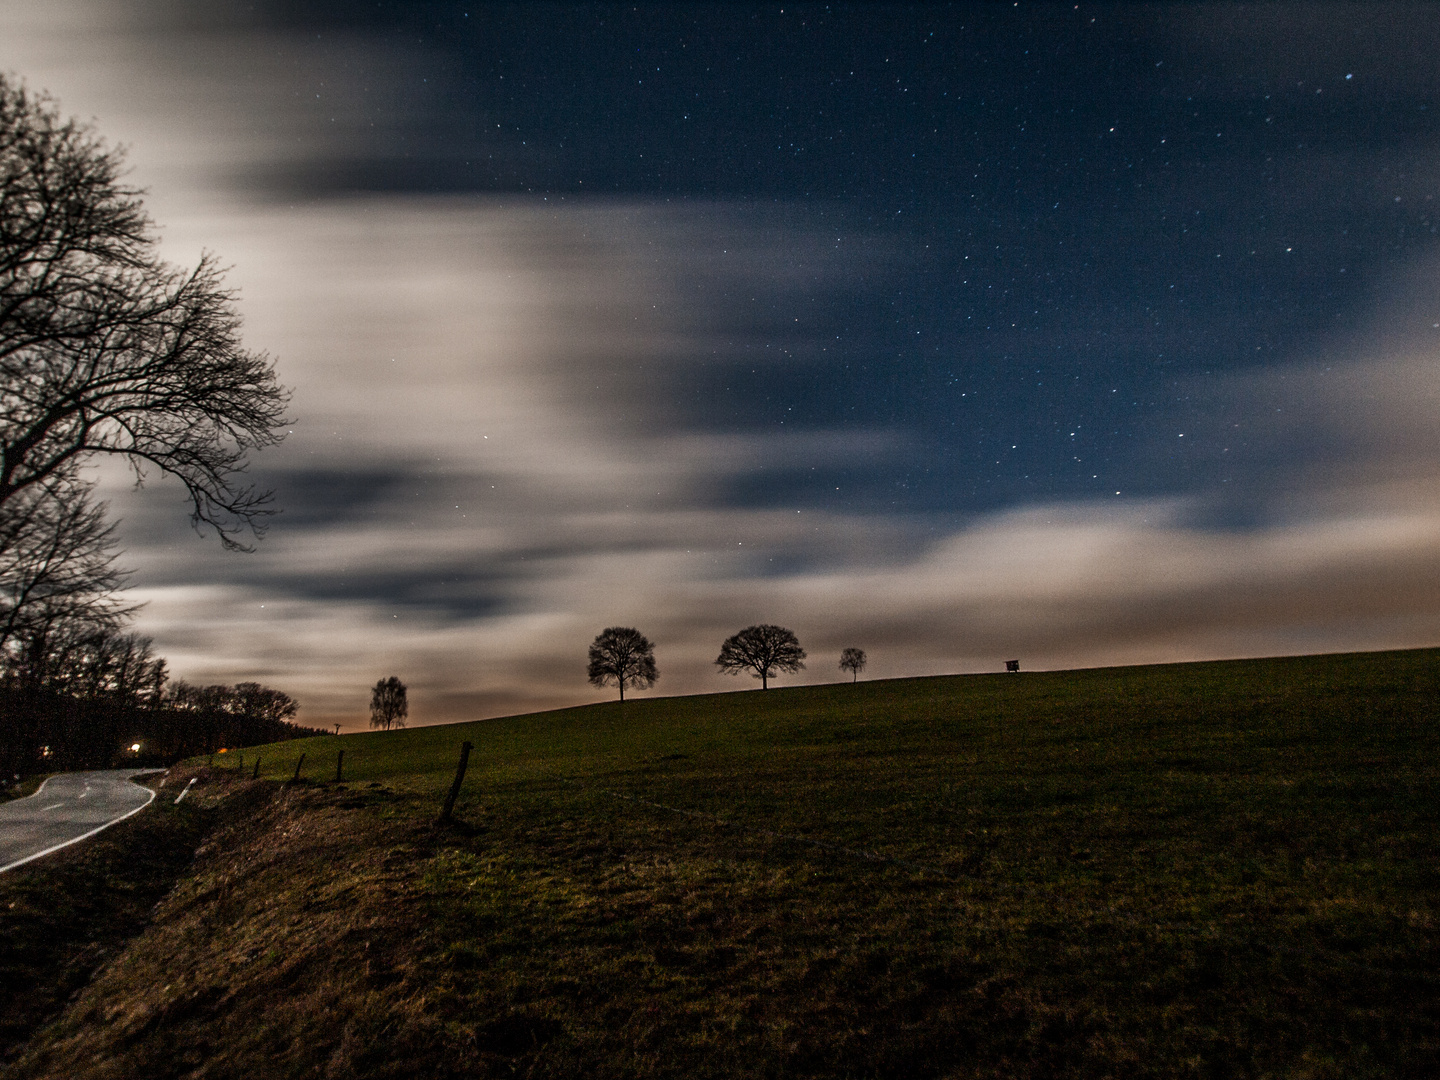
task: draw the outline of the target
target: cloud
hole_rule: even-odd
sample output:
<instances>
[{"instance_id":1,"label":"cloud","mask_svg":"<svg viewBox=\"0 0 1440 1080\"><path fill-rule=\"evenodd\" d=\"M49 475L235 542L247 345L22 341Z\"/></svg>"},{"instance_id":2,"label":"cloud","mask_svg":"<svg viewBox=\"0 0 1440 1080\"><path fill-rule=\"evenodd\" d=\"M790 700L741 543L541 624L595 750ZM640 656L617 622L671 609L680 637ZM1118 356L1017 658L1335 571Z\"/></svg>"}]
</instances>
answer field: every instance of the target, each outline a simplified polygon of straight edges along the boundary
<instances>
[{"instance_id":1,"label":"cloud","mask_svg":"<svg viewBox=\"0 0 1440 1080\"><path fill-rule=\"evenodd\" d=\"M258 476L297 512L280 518L257 554L236 559L190 537L163 480L137 492L112 468L105 487L123 526L140 598L153 601L139 622L184 677L214 679L236 670L284 673L286 685L325 714L348 708L386 657L403 654L412 670L456 669L417 688L417 715L425 716L426 693L493 711L497 702L571 702L568 641L616 621L665 620L677 587L698 579L770 578L802 566L874 565L919 550L923 527L880 517L837 520L802 509L748 509L727 503L725 485L736 477L804 471L841 462L881 463L910 450L899 430L797 428L745 433L690 429L669 406L691 369L732 348L738 330L707 297L743 281L748 296L782 293L797 277L813 290L829 271L811 264L814 230L792 211L785 231L720 204L686 210L602 201L556 209L533 203L367 197L297 209L249 206L172 220L167 241L180 250L202 235L224 249L243 297L247 338L275 351L294 394L295 431L284 445L257 457ZM471 649L493 659L494 675L476 687ZM761 376L784 379L787 366L811 363L795 349ZM736 254L735 264L704 272L714 250ZM331 679L341 667L354 691L336 698ZM554 669L559 688L533 673Z\"/></svg>"},{"instance_id":2,"label":"cloud","mask_svg":"<svg viewBox=\"0 0 1440 1080\"><path fill-rule=\"evenodd\" d=\"M251 211L228 230L246 297L247 333L279 351L305 422L265 466L268 475L305 493L256 555L235 559L181 534L178 515L160 513L165 490L115 493L124 516L172 523L130 546L146 608L140 623L187 678L269 677L301 697L310 717L357 719L373 679L396 672L412 684L417 723L568 704L599 696L583 679L584 648L604 625L637 625L657 643L664 693L734 689L711 665L723 637L754 621L791 625L813 654L802 681L838 678L838 651L849 644L869 650L871 677L990 670L1015 655L1034 668L1428 644L1440 634L1440 445L1434 433L1436 351L1422 324L1429 273L1418 272L1384 322L1358 357L1327 352L1310 363L1213 379L1190 386L1192 439L1254 461L1229 477L1253 507L1243 528L1225 521L1226 485L1171 498L1040 505L955 522L952 518L734 505L723 496L725 479L779 460L795 467L908 453L903 431L773 431L761 436L690 429L670 418L664 394L636 397L633 383L599 378L621 362L679 371L714 345L714 310L674 294L696 274L690 253L727 228L728 208L692 207L678 229L672 212L612 203L571 208L390 198L338 201L293 216L274 209Z\"/></svg>"},{"instance_id":3,"label":"cloud","mask_svg":"<svg viewBox=\"0 0 1440 1080\"><path fill-rule=\"evenodd\" d=\"M1125 493L964 517L734 495L828 469L876 477L901 464L923 465L924 446L904 424L730 424L707 415L706 379L739 379L757 395L804 372L842 379L842 355L791 310L818 297L841 304L857 279L878 280L909 256L887 233L836 236L822 208L696 202L371 197L289 203L245 198L244 167L293 162L293 135L314 117L278 103L297 79L270 66L235 76L266 44L251 37L228 59L213 38L177 76L173 38L147 43L117 6L63 11L109 11L118 22L7 20L0 29L27 36L31 71L74 109L99 112L106 133L136 143L135 161L176 262L213 247L232 265L249 343L273 352L294 394L295 433L256 459L256 478L279 489L286 511L255 555L234 556L188 533L180 495L160 480L137 492L114 470L103 470L145 608L138 622L181 676L195 681L262 679L299 696L307 722L363 723L370 684L393 673L410 683L417 723L571 704L603 696L584 682L585 646L605 625L637 625L657 643L662 693L695 693L749 685L719 676L712 663L723 637L754 621L791 625L812 654L801 681L837 679L840 648L867 648L870 677L992 670L1013 656L1032 668L1432 644L1440 637L1440 492L1433 267L1391 284L1392 304L1359 336L1320 344L1306 362L1187 382L1139 435L1157 462L1187 438L1218 479L1165 498L1138 500ZM307 159L351 150L348 136L299 151Z\"/></svg>"},{"instance_id":4,"label":"cloud","mask_svg":"<svg viewBox=\"0 0 1440 1080\"><path fill-rule=\"evenodd\" d=\"M794 627L812 654L810 670L797 681L827 681L842 647L857 644L871 652L873 677L998 669L1000 661L1016 655L1035 668L1427 644L1440 630L1440 506L1434 498L1406 513L1374 511L1237 533L1187 528L1182 507L1155 505L1097 509L1056 507L995 516L934 542L912 559L768 574L764 563L806 529L828 538L895 531L895 523L820 517L811 526L691 514L688 548L673 517L659 510L631 523L635 546L621 550L582 549L517 557L496 580L504 601L499 609L468 618L443 604L408 606L372 595L307 598L277 574L272 584L143 588L142 628L155 635L175 666L192 677L263 677L296 691L312 714L354 717L373 678L395 671L415 687L417 719L423 722L574 703L598 696L583 680L584 649L603 625L638 625L657 642L665 693L705 692L733 687L710 666L722 638L750 622L775 621ZM319 538L300 555L346 561L354 554L342 541ZM424 574L398 545L390 548L388 562ZM753 538L729 547L723 537L739 534Z\"/></svg>"}]
</instances>

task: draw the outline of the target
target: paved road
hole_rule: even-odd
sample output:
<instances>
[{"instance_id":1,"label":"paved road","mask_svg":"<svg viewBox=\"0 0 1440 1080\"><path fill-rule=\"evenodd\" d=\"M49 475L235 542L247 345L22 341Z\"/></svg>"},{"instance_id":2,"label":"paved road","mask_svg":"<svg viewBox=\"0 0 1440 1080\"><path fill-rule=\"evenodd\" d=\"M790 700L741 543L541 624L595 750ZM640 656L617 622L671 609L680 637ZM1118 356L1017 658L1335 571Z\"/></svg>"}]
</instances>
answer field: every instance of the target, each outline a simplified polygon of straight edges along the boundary
<instances>
[{"instance_id":1,"label":"paved road","mask_svg":"<svg viewBox=\"0 0 1440 1080\"><path fill-rule=\"evenodd\" d=\"M131 782L130 778L146 770L130 769L61 774L48 778L34 795L0 804L0 873L86 838L145 808L155 797L154 791Z\"/></svg>"}]
</instances>

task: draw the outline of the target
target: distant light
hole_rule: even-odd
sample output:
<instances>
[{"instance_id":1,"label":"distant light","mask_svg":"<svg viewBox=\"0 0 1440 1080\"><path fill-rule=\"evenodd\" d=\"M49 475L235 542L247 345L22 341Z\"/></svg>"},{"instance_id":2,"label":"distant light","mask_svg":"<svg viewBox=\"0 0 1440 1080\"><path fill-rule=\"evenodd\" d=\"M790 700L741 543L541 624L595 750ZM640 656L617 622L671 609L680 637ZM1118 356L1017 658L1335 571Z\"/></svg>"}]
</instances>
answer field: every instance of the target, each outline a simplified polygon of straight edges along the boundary
<instances>
[{"instance_id":1,"label":"distant light","mask_svg":"<svg viewBox=\"0 0 1440 1080\"><path fill-rule=\"evenodd\" d=\"M129 747L130 751L136 753L140 752L141 748L141 743L136 742Z\"/></svg>"}]
</instances>

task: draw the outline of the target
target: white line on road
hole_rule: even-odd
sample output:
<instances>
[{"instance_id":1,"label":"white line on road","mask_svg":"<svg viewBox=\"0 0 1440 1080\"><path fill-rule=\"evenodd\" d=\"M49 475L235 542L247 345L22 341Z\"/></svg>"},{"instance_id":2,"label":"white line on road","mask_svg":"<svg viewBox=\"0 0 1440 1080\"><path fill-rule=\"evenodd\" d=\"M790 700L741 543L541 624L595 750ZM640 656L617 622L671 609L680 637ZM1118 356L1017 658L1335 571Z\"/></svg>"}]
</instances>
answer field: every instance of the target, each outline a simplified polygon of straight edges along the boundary
<instances>
[{"instance_id":1,"label":"white line on road","mask_svg":"<svg viewBox=\"0 0 1440 1080\"><path fill-rule=\"evenodd\" d=\"M0 874L45 856L56 851L89 838L111 826L129 818L147 807L155 797L155 790L145 788L149 793L149 797L144 804L83 834L16 861L0 867ZM42 791L49 779L41 784Z\"/></svg>"},{"instance_id":2,"label":"white line on road","mask_svg":"<svg viewBox=\"0 0 1440 1080\"><path fill-rule=\"evenodd\" d=\"M66 804L64 802L60 802L47 806L41 808L42 812L55 809L63 806Z\"/></svg>"},{"instance_id":3,"label":"white line on road","mask_svg":"<svg viewBox=\"0 0 1440 1080\"><path fill-rule=\"evenodd\" d=\"M187 785L175 799L174 803L178 805L195 783L197 778L192 777Z\"/></svg>"}]
</instances>

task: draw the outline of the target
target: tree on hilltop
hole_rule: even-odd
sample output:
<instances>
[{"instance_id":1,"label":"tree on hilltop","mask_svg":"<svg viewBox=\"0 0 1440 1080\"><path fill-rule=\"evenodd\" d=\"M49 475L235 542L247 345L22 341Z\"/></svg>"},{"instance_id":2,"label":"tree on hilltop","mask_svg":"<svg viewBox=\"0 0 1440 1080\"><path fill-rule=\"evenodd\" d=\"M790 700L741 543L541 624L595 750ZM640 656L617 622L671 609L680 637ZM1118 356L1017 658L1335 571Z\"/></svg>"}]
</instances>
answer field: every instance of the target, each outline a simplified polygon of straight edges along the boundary
<instances>
[{"instance_id":1,"label":"tree on hilltop","mask_svg":"<svg viewBox=\"0 0 1440 1080\"><path fill-rule=\"evenodd\" d=\"M653 654L653 644L635 628L609 627L596 637L589 648L588 681L596 686L617 685L622 703L627 686L633 689L649 689L659 677Z\"/></svg>"},{"instance_id":2,"label":"tree on hilltop","mask_svg":"<svg viewBox=\"0 0 1440 1080\"><path fill-rule=\"evenodd\" d=\"M741 671L750 670L762 683L762 689L768 689L768 679L780 672L794 673L804 668L803 660L807 655L792 630L771 624L758 624L746 628L726 640L715 662L726 674L738 675Z\"/></svg>"},{"instance_id":3,"label":"tree on hilltop","mask_svg":"<svg viewBox=\"0 0 1440 1080\"><path fill-rule=\"evenodd\" d=\"M859 648L850 647L843 650L839 664L840 670L847 670L852 672L852 683L858 679L858 672L866 666L868 658L864 650Z\"/></svg>"},{"instance_id":4,"label":"tree on hilltop","mask_svg":"<svg viewBox=\"0 0 1440 1080\"><path fill-rule=\"evenodd\" d=\"M407 687L395 675L385 679L380 679L372 689L371 710L371 727L388 731L393 727L404 727L408 712Z\"/></svg>"}]
</instances>

